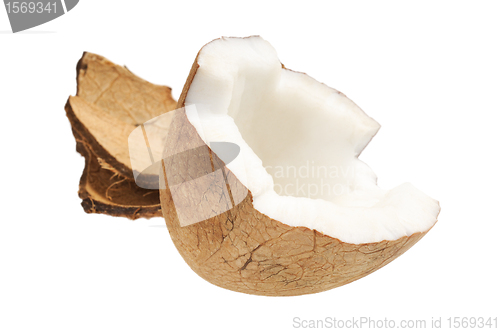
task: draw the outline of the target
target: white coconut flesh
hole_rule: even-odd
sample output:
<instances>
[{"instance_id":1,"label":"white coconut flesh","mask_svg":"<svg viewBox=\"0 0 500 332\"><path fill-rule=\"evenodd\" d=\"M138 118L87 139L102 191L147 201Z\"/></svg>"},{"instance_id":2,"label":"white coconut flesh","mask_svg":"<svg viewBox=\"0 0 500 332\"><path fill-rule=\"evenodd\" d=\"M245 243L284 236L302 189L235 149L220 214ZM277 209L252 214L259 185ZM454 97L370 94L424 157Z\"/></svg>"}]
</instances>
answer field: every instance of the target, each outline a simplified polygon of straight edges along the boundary
<instances>
[{"instance_id":1,"label":"white coconut flesh","mask_svg":"<svg viewBox=\"0 0 500 332\"><path fill-rule=\"evenodd\" d=\"M199 66L186 97L186 113L190 122L207 145L211 142L231 142L240 146L240 153L227 167L252 194L254 209L289 226L305 226L345 242L357 244L393 240L430 229L436 221L440 209L437 201L429 197L407 182L391 190L378 188L375 173L357 157L380 128L379 124L367 115L346 96L306 75L283 68L273 47L261 37L245 38L223 38L209 43L200 51L197 60Z\"/></svg>"}]
</instances>

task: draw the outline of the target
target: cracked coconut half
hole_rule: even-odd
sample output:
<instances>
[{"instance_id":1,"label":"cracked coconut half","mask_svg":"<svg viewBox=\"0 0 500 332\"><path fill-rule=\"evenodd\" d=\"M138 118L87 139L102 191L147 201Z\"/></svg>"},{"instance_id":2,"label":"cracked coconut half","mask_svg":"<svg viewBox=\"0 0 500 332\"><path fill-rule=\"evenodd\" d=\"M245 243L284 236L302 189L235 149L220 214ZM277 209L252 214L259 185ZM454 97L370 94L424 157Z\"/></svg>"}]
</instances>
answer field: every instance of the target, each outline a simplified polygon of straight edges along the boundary
<instances>
[{"instance_id":1,"label":"cracked coconut half","mask_svg":"<svg viewBox=\"0 0 500 332\"><path fill-rule=\"evenodd\" d=\"M166 144L162 180L166 183L160 190L163 215L174 243L185 260L195 272L212 284L242 293L275 296L315 293L343 285L365 276L390 262L403 253L424 236L435 223L440 209L437 201L427 196L408 183L389 190L377 187L375 173L357 157L379 129L379 124L367 115L346 96L304 74L287 69L281 64L273 47L265 40L257 36L246 38L222 38L205 45L197 56L178 103L185 111L178 112L171 123ZM239 156L226 164L211 147L213 142L229 142L240 147Z\"/></svg>"},{"instance_id":2,"label":"cracked coconut half","mask_svg":"<svg viewBox=\"0 0 500 332\"><path fill-rule=\"evenodd\" d=\"M175 109L176 101L171 97L171 88L152 84L136 76L126 68L116 65L103 57L92 53L85 53L77 65L77 95L69 98L65 107L67 116L70 121L77 144L77 151L85 157L85 167L80 182L79 193L84 210L88 213L101 213L133 219L141 217L149 218L161 215L158 190L150 190L139 187L135 183L128 150L128 135L147 120Z\"/></svg>"}]
</instances>

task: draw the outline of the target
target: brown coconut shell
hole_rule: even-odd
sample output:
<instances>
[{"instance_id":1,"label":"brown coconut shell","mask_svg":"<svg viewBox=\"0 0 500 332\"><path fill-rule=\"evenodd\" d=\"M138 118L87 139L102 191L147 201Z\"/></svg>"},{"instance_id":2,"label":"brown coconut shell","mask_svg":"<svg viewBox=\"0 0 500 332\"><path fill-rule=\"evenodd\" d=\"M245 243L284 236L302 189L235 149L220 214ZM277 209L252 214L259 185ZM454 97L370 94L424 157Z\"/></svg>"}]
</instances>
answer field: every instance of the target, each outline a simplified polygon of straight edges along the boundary
<instances>
[{"instance_id":1,"label":"brown coconut shell","mask_svg":"<svg viewBox=\"0 0 500 332\"><path fill-rule=\"evenodd\" d=\"M128 149L128 136L134 129L150 119L175 109L177 103L172 97L170 87L152 84L136 76L126 68L115 64L100 55L85 52L77 65L77 94L68 98L65 108L77 145L77 151L85 157L85 168L80 180L79 195L82 200L82 205L86 213L101 213L133 219L141 217L148 218L162 216L158 190L143 189L137 186L134 180Z\"/></svg>"},{"instance_id":2,"label":"brown coconut shell","mask_svg":"<svg viewBox=\"0 0 500 332\"><path fill-rule=\"evenodd\" d=\"M203 221L186 226L181 227L168 180L173 178L175 168L186 182L195 179L189 175L196 172L183 172L183 165L173 165L174 160L170 158L164 160L163 175L166 185L160 192L162 211L171 237L179 252L191 269L208 282L223 288L244 293L271 296L293 296L320 292L344 285L363 277L386 265L405 252L427 233L418 233L395 240L361 244L351 244L305 227L291 227L256 210L253 206L253 200L250 191L242 202L223 213ZM174 147L173 142L167 143L167 149L186 150L197 140L196 144L205 145L184 113L171 123L170 132L177 138ZM184 87L177 108L184 107L187 94L199 66L197 57ZM237 185L227 186L228 192L232 196L231 188L246 189L227 168L223 166L228 178ZM207 201L214 201L220 193L206 192ZM209 151L213 165L223 163L215 154Z\"/></svg>"}]
</instances>

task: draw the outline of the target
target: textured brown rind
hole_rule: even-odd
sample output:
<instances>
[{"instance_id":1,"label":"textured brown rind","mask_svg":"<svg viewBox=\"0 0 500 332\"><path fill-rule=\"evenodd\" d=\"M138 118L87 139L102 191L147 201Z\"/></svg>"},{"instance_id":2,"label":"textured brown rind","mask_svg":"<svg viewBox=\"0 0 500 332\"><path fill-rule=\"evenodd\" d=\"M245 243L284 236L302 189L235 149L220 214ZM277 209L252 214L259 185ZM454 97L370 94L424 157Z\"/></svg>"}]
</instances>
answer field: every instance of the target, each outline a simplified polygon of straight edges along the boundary
<instances>
[{"instance_id":1,"label":"textured brown rind","mask_svg":"<svg viewBox=\"0 0 500 332\"><path fill-rule=\"evenodd\" d=\"M290 296L316 293L344 285L370 274L397 258L422 238L427 232L413 234L393 241L359 244L350 244L305 227L291 227L261 213L254 208L251 193L239 204L226 212L204 221L184 227L180 226L171 192L167 184L164 189L159 189L163 215L173 242L188 265L200 276L212 284L234 291L250 294L272 296ZM184 114L183 120L172 123L170 131L178 136L176 150L181 151L183 143L188 151L193 139L199 140L193 145L204 144ZM189 88L198 68L197 56L179 101L178 108L183 107ZM167 171L172 172L171 165L164 165L164 179L168 179ZM234 177L226 167L226 173Z\"/></svg>"},{"instance_id":2,"label":"textured brown rind","mask_svg":"<svg viewBox=\"0 0 500 332\"><path fill-rule=\"evenodd\" d=\"M101 56L85 52L77 64L77 96L69 98L65 106L66 114L70 122L77 144L77 151L85 157L85 167L80 182L79 195L82 200L82 205L86 213L100 213L132 219L162 216L158 190L148 190L138 187L135 183L128 158L128 144L127 137L134 128L152 118L175 109L176 101L171 97L171 88L152 84L134 75L126 68L117 65ZM96 131L95 123L85 122L93 120L91 115L95 118L104 117L112 123L106 128L106 123L100 124L101 130ZM106 140L115 143L111 151L105 147ZM121 134L112 136L117 131ZM90 109L94 114L88 114ZM116 158L121 155L121 161ZM89 106L84 108L80 105Z\"/></svg>"}]
</instances>

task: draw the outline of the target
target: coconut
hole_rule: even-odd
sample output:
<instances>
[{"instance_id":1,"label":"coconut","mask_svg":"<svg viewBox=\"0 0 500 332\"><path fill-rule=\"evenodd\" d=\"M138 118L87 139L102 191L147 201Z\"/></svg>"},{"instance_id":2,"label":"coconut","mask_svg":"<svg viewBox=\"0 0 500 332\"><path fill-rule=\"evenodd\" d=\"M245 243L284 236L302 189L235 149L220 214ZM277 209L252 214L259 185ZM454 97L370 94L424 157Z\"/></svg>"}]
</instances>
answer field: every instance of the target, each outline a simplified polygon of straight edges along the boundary
<instances>
[{"instance_id":1,"label":"coconut","mask_svg":"<svg viewBox=\"0 0 500 332\"><path fill-rule=\"evenodd\" d=\"M197 274L212 284L231 290L251 294L274 296L286 296L316 293L344 285L367 275L394 260L421 239L435 224L440 209L438 202L407 183L389 190L379 188L373 171L357 158L381 126L342 93L319 82L303 73L291 71L281 64L273 47L259 36L245 38L224 38L215 40L204 46L198 53L177 105L179 109L171 121L165 146L160 193L162 211L173 242L184 259ZM234 160L226 160L213 147L214 142L233 144L239 146L239 153Z\"/></svg>"},{"instance_id":2,"label":"coconut","mask_svg":"<svg viewBox=\"0 0 500 332\"><path fill-rule=\"evenodd\" d=\"M141 217L149 218L161 215L158 190L151 190L139 187L135 182L128 147L128 135L147 120L175 109L176 102L172 97L171 88L150 83L136 76L126 68L115 64L101 56L86 52L79 61L77 67L77 95L69 97L65 107L77 144L77 151L85 157L86 163L80 182L79 193L84 210L88 213L101 213L133 219Z\"/></svg>"}]
</instances>

